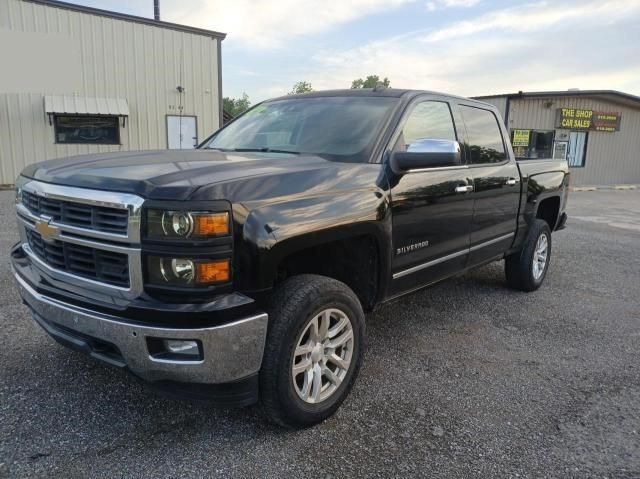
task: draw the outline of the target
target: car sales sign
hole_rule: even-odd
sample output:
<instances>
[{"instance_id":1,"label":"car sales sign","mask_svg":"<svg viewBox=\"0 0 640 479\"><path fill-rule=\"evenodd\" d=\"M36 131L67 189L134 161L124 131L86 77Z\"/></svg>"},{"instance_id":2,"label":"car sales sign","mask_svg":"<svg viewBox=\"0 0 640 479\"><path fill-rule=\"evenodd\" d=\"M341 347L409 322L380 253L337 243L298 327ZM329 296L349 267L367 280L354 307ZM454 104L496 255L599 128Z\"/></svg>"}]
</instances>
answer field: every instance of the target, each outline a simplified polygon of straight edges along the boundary
<instances>
[{"instance_id":1,"label":"car sales sign","mask_svg":"<svg viewBox=\"0 0 640 479\"><path fill-rule=\"evenodd\" d=\"M620 113L604 112L600 112L592 110L568 108L558 108L556 112L556 127L559 128L577 130L587 130L609 132L619 131L620 127L621 117Z\"/></svg>"},{"instance_id":2,"label":"car sales sign","mask_svg":"<svg viewBox=\"0 0 640 479\"><path fill-rule=\"evenodd\" d=\"M517 147L528 147L529 145L530 130L515 129L513 132L513 137L512 146Z\"/></svg>"}]
</instances>

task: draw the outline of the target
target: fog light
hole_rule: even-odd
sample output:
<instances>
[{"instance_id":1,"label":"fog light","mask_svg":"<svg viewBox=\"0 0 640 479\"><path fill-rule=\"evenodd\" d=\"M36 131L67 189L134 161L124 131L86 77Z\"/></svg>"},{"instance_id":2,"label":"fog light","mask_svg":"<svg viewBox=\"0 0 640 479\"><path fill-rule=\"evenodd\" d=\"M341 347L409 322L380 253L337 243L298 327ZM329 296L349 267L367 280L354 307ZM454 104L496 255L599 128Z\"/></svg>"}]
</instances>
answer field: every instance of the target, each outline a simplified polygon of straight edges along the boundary
<instances>
[{"instance_id":1,"label":"fog light","mask_svg":"<svg viewBox=\"0 0 640 479\"><path fill-rule=\"evenodd\" d=\"M171 339L147 337L146 340L150 357L156 361L168 361L172 362L179 361L203 361L203 351L201 342L197 340L193 340Z\"/></svg>"},{"instance_id":2,"label":"fog light","mask_svg":"<svg viewBox=\"0 0 640 479\"><path fill-rule=\"evenodd\" d=\"M167 352L172 354L184 356L196 356L196 357L200 355L198 343L192 340L184 340L164 339L163 342L164 347Z\"/></svg>"}]
</instances>

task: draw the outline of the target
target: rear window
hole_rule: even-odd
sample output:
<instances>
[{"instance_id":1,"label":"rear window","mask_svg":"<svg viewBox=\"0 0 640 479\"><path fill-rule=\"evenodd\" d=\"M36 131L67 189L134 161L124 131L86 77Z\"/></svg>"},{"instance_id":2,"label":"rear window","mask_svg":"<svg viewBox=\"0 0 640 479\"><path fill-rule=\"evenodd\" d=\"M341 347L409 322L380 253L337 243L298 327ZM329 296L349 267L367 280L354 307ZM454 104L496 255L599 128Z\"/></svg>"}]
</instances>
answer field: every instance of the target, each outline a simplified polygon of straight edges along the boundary
<instances>
[{"instance_id":1,"label":"rear window","mask_svg":"<svg viewBox=\"0 0 640 479\"><path fill-rule=\"evenodd\" d=\"M471 163L476 164L483 164L498 163L506 160L506 154L503 139L497 118L492 111L479 108L461 105L460 107L463 119L466 127L468 146L471 157Z\"/></svg>"}]
</instances>

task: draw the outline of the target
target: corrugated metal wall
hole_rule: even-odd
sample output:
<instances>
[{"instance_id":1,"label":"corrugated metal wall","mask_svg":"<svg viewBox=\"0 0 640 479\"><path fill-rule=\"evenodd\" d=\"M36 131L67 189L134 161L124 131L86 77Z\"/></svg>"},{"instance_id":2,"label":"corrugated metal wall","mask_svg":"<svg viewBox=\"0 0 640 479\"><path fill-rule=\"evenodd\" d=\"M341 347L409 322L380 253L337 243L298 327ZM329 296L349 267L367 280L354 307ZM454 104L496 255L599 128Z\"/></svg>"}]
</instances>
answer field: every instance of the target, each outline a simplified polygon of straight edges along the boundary
<instances>
[{"instance_id":1,"label":"corrugated metal wall","mask_svg":"<svg viewBox=\"0 0 640 479\"><path fill-rule=\"evenodd\" d=\"M506 111L506 107L508 102L506 97L493 97L495 98L486 99L482 99L483 102L492 104L493 105L498 109L504 121Z\"/></svg>"},{"instance_id":2,"label":"corrugated metal wall","mask_svg":"<svg viewBox=\"0 0 640 479\"><path fill-rule=\"evenodd\" d=\"M0 28L20 32L44 32L54 35L70 36L79 49L79 81L73 83L80 86L69 91L47 90L45 80L42 92L0 93L0 184L12 183L24 166L30 163L57 157L96 152L166 148L166 115L180 115L180 104L182 99L182 115L197 115L198 140L202 139L219 127L218 57L220 39L206 36L17 0L0 0ZM125 127L120 129L121 145L62 145L54 143L54 131L44 113L43 100L45 94L56 94L124 98L128 101L130 114ZM176 89L181 84L186 90L181 96ZM40 73L46 80L47 70Z\"/></svg>"},{"instance_id":3,"label":"corrugated metal wall","mask_svg":"<svg viewBox=\"0 0 640 479\"><path fill-rule=\"evenodd\" d=\"M556 109L565 107L610 112L621 112L621 130L613 133L592 131L588 132L587 153L584 167L571 168L571 180L573 185L606 185L622 183L640 183L640 108L636 109L631 107L599 99L579 96L569 96L565 97L512 99L510 102L509 128L544 129L554 129L555 123Z\"/></svg>"}]
</instances>

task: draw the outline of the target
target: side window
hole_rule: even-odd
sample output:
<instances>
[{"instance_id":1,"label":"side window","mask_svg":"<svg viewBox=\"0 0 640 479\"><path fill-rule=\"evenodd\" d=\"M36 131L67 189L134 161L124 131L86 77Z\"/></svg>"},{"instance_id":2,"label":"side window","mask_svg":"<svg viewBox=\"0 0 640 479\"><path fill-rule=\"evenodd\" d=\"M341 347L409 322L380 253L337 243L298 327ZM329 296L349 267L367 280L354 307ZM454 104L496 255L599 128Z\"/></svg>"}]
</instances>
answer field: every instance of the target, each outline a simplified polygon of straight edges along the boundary
<instances>
[{"instance_id":1,"label":"side window","mask_svg":"<svg viewBox=\"0 0 640 479\"><path fill-rule=\"evenodd\" d=\"M410 113L404 125L401 133L394 147L394 151L406 151L409 146L417 140L426 139L437 139L456 140L456 136L451 112L448 103L437 101L426 101L417 104Z\"/></svg>"},{"instance_id":2,"label":"side window","mask_svg":"<svg viewBox=\"0 0 640 479\"><path fill-rule=\"evenodd\" d=\"M468 139L468 145L471 156L471 163L476 164L498 163L507 159L502 136L496 116L491 111L479 108L461 105L460 109L466 127Z\"/></svg>"},{"instance_id":3,"label":"side window","mask_svg":"<svg viewBox=\"0 0 640 479\"><path fill-rule=\"evenodd\" d=\"M61 144L120 144L119 120L117 116L98 116L76 115L54 115L54 122L55 142Z\"/></svg>"}]
</instances>

